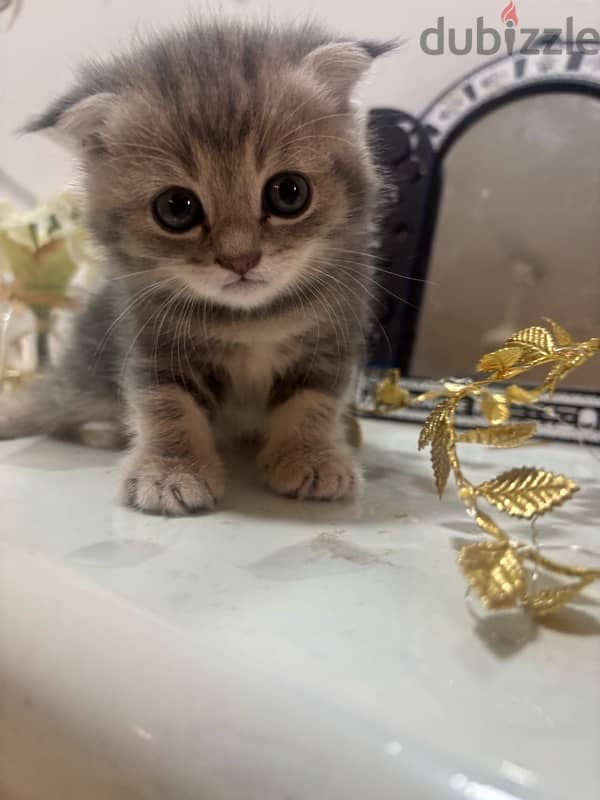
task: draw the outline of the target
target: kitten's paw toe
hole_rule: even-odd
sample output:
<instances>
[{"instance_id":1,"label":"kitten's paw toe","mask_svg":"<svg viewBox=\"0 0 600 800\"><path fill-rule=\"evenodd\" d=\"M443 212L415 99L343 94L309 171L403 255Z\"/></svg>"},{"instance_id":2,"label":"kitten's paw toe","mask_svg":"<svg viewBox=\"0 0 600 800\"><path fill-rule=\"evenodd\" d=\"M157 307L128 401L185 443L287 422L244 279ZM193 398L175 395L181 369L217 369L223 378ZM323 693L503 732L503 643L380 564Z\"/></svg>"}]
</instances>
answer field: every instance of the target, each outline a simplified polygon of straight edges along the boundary
<instances>
[{"instance_id":1,"label":"kitten's paw toe","mask_svg":"<svg viewBox=\"0 0 600 800\"><path fill-rule=\"evenodd\" d=\"M219 464L214 463L209 466L192 461L165 458L158 460L137 461L137 465L126 470L122 486L122 498L125 503L143 512L168 516L185 516L213 508L224 492L224 483L222 470Z\"/></svg>"},{"instance_id":2,"label":"kitten's paw toe","mask_svg":"<svg viewBox=\"0 0 600 800\"><path fill-rule=\"evenodd\" d=\"M283 495L300 499L329 501L341 499L355 493L361 485L362 480L360 472L350 455L336 449L314 450L307 451L299 448L280 451L270 456L265 462L269 484L273 490Z\"/></svg>"}]
</instances>

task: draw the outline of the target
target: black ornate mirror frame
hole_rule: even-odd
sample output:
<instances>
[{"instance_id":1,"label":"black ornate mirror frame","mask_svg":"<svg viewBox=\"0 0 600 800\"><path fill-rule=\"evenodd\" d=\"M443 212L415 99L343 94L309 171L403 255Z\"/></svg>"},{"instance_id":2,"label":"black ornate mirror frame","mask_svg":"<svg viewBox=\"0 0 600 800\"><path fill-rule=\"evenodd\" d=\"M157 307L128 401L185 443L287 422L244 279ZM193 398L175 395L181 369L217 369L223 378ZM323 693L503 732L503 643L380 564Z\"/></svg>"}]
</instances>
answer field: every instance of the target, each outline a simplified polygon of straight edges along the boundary
<instances>
[{"instance_id":1,"label":"black ornate mirror frame","mask_svg":"<svg viewBox=\"0 0 600 800\"><path fill-rule=\"evenodd\" d=\"M386 287L378 315L379 325L372 335L369 366L363 374L357 394L357 404L360 411L367 414L373 411L374 387L385 371L393 366L399 368L404 376L409 375L427 274L444 176L444 157L457 138L484 115L502 105L527 95L543 93L570 92L591 94L600 100L600 42L567 44L556 40L540 50L551 51L528 55L518 53L490 62L470 73L437 98L419 119L395 109L374 109L369 118L374 149L392 184L381 223L377 248L378 281ZM547 410L519 407L514 415L536 420L542 437L600 444L600 393L559 391L550 403L543 403ZM403 385L416 395L439 386L437 381L406 376ZM400 409L390 414L390 418L423 421L429 412L425 407ZM474 405L466 403L458 420L464 427L474 427L482 423ZM585 53L593 43L594 54Z\"/></svg>"}]
</instances>

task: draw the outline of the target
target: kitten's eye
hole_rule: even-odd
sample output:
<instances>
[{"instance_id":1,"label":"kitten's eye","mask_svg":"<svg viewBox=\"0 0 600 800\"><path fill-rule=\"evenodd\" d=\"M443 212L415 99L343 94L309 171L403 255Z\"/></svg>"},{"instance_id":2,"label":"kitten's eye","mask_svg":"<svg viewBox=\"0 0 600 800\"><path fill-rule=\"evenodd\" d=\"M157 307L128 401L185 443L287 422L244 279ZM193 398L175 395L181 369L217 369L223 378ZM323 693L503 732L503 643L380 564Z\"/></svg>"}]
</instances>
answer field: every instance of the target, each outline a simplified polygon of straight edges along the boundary
<instances>
[{"instance_id":1,"label":"kitten's eye","mask_svg":"<svg viewBox=\"0 0 600 800\"><path fill-rule=\"evenodd\" d=\"M201 224L204 218L204 212L200 201L192 191L181 187L171 187L158 195L151 204L154 217L160 226L172 233L184 233Z\"/></svg>"},{"instance_id":2,"label":"kitten's eye","mask_svg":"<svg viewBox=\"0 0 600 800\"><path fill-rule=\"evenodd\" d=\"M311 189L308 180L300 174L294 173L282 173L273 177L266 183L264 191L264 204L265 210L274 215L282 217L291 217L299 215L309 206L311 199Z\"/></svg>"}]
</instances>

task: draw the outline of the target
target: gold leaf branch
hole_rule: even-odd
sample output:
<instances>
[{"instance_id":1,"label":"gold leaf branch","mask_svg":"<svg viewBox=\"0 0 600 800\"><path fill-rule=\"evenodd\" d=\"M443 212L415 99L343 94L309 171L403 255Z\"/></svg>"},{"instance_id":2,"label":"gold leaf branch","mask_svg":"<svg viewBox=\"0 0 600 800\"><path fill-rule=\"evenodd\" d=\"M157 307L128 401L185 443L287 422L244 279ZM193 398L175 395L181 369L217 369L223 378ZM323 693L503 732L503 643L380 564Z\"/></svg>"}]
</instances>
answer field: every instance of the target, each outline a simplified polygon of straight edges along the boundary
<instances>
[{"instance_id":1,"label":"gold leaf branch","mask_svg":"<svg viewBox=\"0 0 600 800\"><path fill-rule=\"evenodd\" d=\"M536 434L536 422L509 423L511 404L536 404L545 395L552 395L559 383L572 371L600 353L600 338L578 342L558 323L546 319L547 327L534 326L518 331L499 349L482 357L477 366L478 371L489 374L487 378L464 384L445 384L443 389L423 395L414 402L439 399L423 426L419 438L419 449L430 448L435 484L441 498L452 474L461 499L480 530L491 538L463 546L459 554L458 561L466 579L485 607L494 610L524 607L536 615L543 615L568 603L593 582L600 579L600 570L562 564L545 556L532 544L515 541L480 507L483 500L506 515L532 521L569 501L580 488L571 479L540 468L524 467L511 469L492 479L479 484L472 483L464 474L459 455L459 444L480 444L497 447L519 447ZM490 424L458 435L456 428L456 416L459 404L467 398L479 399L482 414ZM398 372L391 372L378 386L375 403L379 411L408 404L404 390L398 386ZM549 369L540 387L528 390L515 385L501 391L492 384L507 381L540 365ZM558 588L536 591L534 578L540 569L548 573L576 580Z\"/></svg>"},{"instance_id":2,"label":"gold leaf branch","mask_svg":"<svg viewBox=\"0 0 600 800\"><path fill-rule=\"evenodd\" d=\"M472 429L460 435L457 441L460 443L470 443L486 445L498 448L512 448L520 446L530 439L537 432L537 426L535 422L528 422L526 423L515 423L492 428L478 428Z\"/></svg>"},{"instance_id":3,"label":"gold leaf branch","mask_svg":"<svg viewBox=\"0 0 600 800\"><path fill-rule=\"evenodd\" d=\"M566 502L580 488L568 478L541 469L524 467L512 469L489 481L483 483L475 487L476 495L485 499L499 510L510 515L530 520Z\"/></svg>"}]
</instances>

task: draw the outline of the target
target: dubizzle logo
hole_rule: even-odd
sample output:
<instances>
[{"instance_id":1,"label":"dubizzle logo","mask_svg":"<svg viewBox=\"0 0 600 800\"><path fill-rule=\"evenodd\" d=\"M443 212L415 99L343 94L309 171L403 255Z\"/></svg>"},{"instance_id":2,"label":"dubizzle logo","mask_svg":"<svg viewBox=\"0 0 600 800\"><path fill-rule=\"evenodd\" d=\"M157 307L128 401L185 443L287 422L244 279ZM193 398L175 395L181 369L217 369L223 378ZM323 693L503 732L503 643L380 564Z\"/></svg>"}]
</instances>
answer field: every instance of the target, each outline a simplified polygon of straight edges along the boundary
<instances>
[{"instance_id":1,"label":"dubizzle logo","mask_svg":"<svg viewBox=\"0 0 600 800\"><path fill-rule=\"evenodd\" d=\"M506 25L510 27L514 27L518 26L519 21L516 4L513 0L510 0L507 6L502 10L501 17L501 21Z\"/></svg>"},{"instance_id":2,"label":"dubizzle logo","mask_svg":"<svg viewBox=\"0 0 600 800\"><path fill-rule=\"evenodd\" d=\"M516 31L519 21L516 4L515 4L514 0L510 0L507 6L501 11L501 20L506 27L504 36L507 52L512 55L514 51L516 36Z\"/></svg>"},{"instance_id":3,"label":"dubizzle logo","mask_svg":"<svg viewBox=\"0 0 600 800\"><path fill-rule=\"evenodd\" d=\"M438 17L436 27L427 28L421 33L420 42L421 49L428 55L442 55L448 51L455 55L465 55L474 52L481 55L496 55L504 49L510 56L515 51L517 33L522 40L518 51L525 55L543 54L556 55L564 52L594 55L600 53L600 32L593 28L585 28L576 32L573 17L568 17L564 28L529 28L519 27L519 16L515 0L510 0L500 13L500 20L505 30L486 26L483 15L477 18L475 28L466 28L462 33L452 27L447 27L445 17Z\"/></svg>"}]
</instances>

